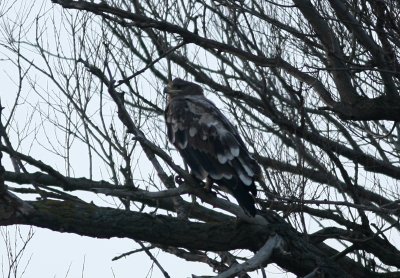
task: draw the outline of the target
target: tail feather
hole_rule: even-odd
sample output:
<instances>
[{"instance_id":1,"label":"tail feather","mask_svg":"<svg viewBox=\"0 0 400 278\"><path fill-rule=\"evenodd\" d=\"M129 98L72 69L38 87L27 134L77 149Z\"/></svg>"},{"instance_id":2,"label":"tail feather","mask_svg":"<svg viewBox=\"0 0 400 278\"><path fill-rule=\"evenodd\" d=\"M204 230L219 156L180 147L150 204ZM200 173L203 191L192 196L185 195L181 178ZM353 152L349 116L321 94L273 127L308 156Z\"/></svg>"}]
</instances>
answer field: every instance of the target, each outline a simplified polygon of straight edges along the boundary
<instances>
[{"instance_id":1,"label":"tail feather","mask_svg":"<svg viewBox=\"0 0 400 278\"><path fill-rule=\"evenodd\" d=\"M246 185L245 185L238 179L233 179L229 180L225 179L220 179L222 180L216 181L216 182L221 185L228 189L230 191L237 201L240 207L242 207L246 213L254 217L256 213L255 202L255 201L254 197L250 194L249 189L255 196L256 190L253 193L252 186L255 189L254 183L250 187Z\"/></svg>"},{"instance_id":2,"label":"tail feather","mask_svg":"<svg viewBox=\"0 0 400 278\"><path fill-rule=\"evenodd\" d=\"M256 213L255 202L255 200L253 196L246 190L241 186L237 186L234 190L231 189L233 195L236 199L237 200L239 205L245 210L245 212L254 217Z\"/></svg>"}]
</instances>

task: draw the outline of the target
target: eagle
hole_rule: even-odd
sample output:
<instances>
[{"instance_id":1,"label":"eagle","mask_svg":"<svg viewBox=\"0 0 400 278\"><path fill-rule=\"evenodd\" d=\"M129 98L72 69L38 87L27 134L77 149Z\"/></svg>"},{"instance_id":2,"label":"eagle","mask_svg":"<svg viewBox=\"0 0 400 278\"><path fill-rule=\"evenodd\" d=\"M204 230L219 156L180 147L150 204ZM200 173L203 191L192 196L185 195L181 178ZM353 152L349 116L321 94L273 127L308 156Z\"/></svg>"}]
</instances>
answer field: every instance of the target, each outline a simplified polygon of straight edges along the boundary
<instances>
[{"instance_id":1,"label":"eagle","mask_svg":"<svg viewBox=\"0 0 400 278\"><path fill-rule=\"evenodd\" d=\"M164 115L167 128L168 139L174 145L190 168L192 174L197 180L205 181L210 186L214 183L224 188L235 197L238 203L248 215L255 216L256 212L254 197L257 193L255 183L262 176L260 167L248 151L236 128L212 102L204 96L202 87L197 84L176 78L165 87L164 91L167 95L167 104Z\"/></svg>"}]
</instances>

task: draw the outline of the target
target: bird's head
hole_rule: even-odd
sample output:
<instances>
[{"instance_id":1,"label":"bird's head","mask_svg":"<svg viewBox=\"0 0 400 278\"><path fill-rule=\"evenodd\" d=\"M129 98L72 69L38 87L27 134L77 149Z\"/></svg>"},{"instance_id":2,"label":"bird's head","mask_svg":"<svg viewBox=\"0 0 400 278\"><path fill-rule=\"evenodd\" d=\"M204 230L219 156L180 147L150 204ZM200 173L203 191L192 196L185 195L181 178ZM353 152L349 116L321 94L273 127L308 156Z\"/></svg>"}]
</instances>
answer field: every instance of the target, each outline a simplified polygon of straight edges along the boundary
<instances>
[{"instance_id":1,"label":"bird's head","mask_svg":"<svg viewBox=\"0 0 400 278\"><path fill-rule=\"evenodd\" d=\"M184 80L179 78L176 78L166 86L163 93L167 93L170 97L172 97L180 95L203 95L203 89L197 84L190 82Z\"/></svg>"}]
</instances>

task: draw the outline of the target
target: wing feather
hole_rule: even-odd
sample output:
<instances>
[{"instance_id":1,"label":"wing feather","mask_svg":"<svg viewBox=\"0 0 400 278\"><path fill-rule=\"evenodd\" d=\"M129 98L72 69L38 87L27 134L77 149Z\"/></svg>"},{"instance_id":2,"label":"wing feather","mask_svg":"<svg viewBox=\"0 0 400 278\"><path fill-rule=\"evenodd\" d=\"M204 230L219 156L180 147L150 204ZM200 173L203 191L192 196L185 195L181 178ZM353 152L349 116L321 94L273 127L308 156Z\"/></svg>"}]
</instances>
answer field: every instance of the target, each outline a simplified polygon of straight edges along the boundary
<instances>
[{"instance_id":1,"label":"wing feather","mask_svg":"<svg viewBox=\"0 0 400 278\"><path fill-rule=\"evenodd\" d=\"M166 117L168 136L171 142L176 146L178 150L185 150L185 156L188 157L187 153L194 152L187 161L192 170L196 167L194 163L200 163L203 169L212 174L214 179L230 176L235 173L245 185L251 185L258 170L258 166L251 157L246 148L236 129L216 107L211 101L202 96L192 96L175 97L169 104L166 111ZM204 177L199 171L198 176ZM187 149L189 145L191 149Z\"/></svg>"},{"instance_id":2,"label":"wing feather","mask_svg":"<svg viewBox=\"0 0 400 278\"><path fill-rule=\"evenodd\" d=\"M249 191L256 195L256 189L254 183L257 174L261 172L258 165L248 152L244 143L240 137L236 129L214 104L203 96L197 95L185 95L183 96L177 96L169 102L165 114L168 137L170 141L174 144L190 167L193 174L198 178L203 180L208 176L217 182L229 186L231 183L231 190L238 202L249 210L249 207L254 207L254 200L250 202L251 196L239 197L237 196Z\"/></svg>"}]
</instances>

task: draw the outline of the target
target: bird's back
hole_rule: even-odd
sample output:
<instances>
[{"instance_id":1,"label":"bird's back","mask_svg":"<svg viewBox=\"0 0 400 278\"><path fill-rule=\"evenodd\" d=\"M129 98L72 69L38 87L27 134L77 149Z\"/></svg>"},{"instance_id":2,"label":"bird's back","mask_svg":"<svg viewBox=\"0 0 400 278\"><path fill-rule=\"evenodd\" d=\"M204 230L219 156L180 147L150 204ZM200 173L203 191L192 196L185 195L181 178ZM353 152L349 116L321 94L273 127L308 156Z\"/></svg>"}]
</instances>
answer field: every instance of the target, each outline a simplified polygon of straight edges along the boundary
<instances>
[{"instance_id":1,"label":"bird's back","mask_svg":"<svg viewBox=\"0 0 400 278\"><path fill-rule=\"evenodd\" d=\"M165 118L167 126L168 137L171 142L178 150L191 169L192 174L197 178L201 180L208 178L227 189L231 192L241 206L251 215L255 215L254 199L249 192L256 196L256 187L254 182L261 171L258 165L249 153L237 130L222 113L212 102L201 95L187 95L181 94L170 99L165 112Z\"/></svg>"}]
</instances>

